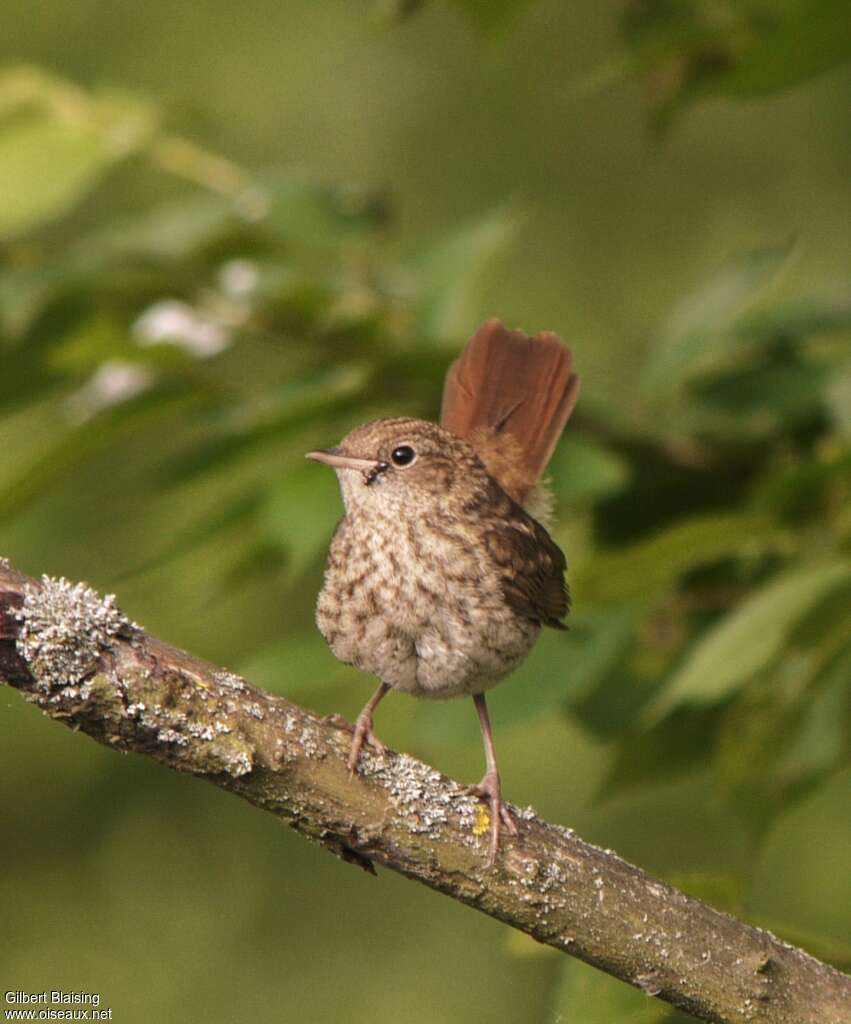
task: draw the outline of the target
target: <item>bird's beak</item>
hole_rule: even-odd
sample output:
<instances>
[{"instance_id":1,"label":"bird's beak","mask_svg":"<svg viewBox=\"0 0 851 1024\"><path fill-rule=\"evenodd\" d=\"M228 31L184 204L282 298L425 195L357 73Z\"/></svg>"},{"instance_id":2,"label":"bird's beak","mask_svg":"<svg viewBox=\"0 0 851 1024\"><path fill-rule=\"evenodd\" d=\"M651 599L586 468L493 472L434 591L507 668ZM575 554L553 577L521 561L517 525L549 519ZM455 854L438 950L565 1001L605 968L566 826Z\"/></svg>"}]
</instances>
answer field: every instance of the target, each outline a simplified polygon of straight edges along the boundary
<instances>
[{"instance_id":1,"label":"bird's beak","mask_svg":"<svg viewBox=\"0 0 851 1024\"><path fill-rule=\"evenodd\" d=\"M306 458L328 465L335 469L349 469L361 472L367 477L381 470L384 464L377 460L358 458L340 454L339 449L331 448L330 449L310 451L306 454Z\"/></svg>"}]
</instances>

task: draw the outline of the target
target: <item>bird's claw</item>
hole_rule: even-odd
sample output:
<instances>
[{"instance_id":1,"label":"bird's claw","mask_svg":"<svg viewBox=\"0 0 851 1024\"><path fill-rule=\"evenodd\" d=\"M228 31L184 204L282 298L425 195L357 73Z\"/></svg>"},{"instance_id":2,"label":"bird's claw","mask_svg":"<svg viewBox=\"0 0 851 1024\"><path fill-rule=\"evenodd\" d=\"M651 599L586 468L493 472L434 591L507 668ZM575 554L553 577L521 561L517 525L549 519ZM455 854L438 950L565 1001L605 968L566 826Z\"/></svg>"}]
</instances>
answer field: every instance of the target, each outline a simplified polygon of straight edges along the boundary
<instances>
[{"instance_id":1,"label":"bird's claw","mask_svg":"<svg viewBox=\"0 0 851 1024\"><path fill-rule=\"evenodd\" d=\"M479 784L470 786L468 791L473 795L487 799L490 807L490 840L487 864L488 868L492 868L495 862L499 843L500 825L504 824L508 832L513 835L517 835L517 827L511 814L501 799L501 788L499 776L494 772L487 772Z\"/></svg>"},{"instance_id":2,"label":"bird's claw","mask_svg":"<svg viewBox=\"0 0 851 1024\"><path fill-rule=\"evenodd\" d=\"M356 721L353 738L348 761L348 769L351 777L355 772L361 751L365 743L373 748L381 756L387 751L385 745L377 738L372 729L373 722L371 713L362 713L358 717Z\"/></svg>"}]
</instances>

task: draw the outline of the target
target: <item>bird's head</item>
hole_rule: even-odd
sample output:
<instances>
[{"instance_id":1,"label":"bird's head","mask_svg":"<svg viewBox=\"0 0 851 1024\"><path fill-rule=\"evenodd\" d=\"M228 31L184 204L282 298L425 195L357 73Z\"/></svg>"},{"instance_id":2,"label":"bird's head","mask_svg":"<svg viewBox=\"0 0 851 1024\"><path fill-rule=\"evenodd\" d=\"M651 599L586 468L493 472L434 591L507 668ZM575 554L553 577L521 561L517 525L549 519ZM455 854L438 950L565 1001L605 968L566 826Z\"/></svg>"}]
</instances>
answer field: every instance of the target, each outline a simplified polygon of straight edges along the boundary
<instances>
[{"instance_id":1,"label":"bird's head","mask_svg":"<svg viewBox=\"0 0 851 1024\"><path fill-rule=\"evenodd\" d=\"M371 509L391 514L407 509L434 506L449 508L461 496L469 496L488 483L487 473L469 444L433 423L411 418L387 418L370 422L354 429L334 448L309 452L306 457L333 467L337 474L345 506L348 512Z\"/></svg>"}]
</instances>

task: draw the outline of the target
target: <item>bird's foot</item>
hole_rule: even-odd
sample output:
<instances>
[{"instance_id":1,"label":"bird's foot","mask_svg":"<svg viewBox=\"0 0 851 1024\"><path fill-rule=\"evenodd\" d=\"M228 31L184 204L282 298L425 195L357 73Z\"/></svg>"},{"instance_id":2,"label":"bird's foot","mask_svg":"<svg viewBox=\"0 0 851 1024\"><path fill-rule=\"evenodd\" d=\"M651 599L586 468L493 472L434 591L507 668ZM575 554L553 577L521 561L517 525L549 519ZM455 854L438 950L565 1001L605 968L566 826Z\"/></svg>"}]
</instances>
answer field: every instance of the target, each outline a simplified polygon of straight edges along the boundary
<instances>
[{"instance_id":1,"label":"bird's foot","mask_svg":"<svg viewBox=\"0 0 851 1024\"><path fill-rule=\"evenodd\" d=\"M373 722L372 712L365 709L361 712L356 721L353 738L348 761L348 767L350 775L354 775L359 757L364 744L371 746L378 754L383 755L387 748L377 737L372 730Z\"/></svg>"},{"instance_id":2,"label":"bird's foot","mask_svg":"<svg viewBox=\"0 0 851 1024\"><path fill-rule=\"evenodd\" d=\"M517 828L512 816L501 800L501 787L499 775L495 772L487 772L479 784L469 787L469 792L473 795L488 799L490 809L490 843L487 864L489 868L494 866L499 843L500 827L503 823L510 834L517 834Z\"/></svg>"}]
</instances>

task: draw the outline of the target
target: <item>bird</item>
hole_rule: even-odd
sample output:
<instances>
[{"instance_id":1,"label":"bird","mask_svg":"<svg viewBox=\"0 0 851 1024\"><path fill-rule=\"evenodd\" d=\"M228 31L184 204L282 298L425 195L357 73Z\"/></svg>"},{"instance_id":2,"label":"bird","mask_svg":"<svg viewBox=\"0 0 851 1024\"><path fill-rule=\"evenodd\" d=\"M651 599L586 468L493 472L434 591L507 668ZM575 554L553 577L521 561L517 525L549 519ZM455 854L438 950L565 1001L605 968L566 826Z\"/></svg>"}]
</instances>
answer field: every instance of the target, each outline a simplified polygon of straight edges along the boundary
<instances>
[{"instance_id":1,"label":"bird","mask_svg":"<svg viewBox=\"0 0 851 1024\"><path fill-rule=\"evenodd\" d=\"M474 701L484 743L486 772L471 792L489 803L488 865L493 867L499 850L501 824L514 835L517 827L502 799L501 784L485 693L512 673L529 654L543 628L564 629L571 601L565 578L566 558L545 527L550 502L541 478L578 398L579 384L570 348L552 331L531 337L492 318L478 329L446 374L439 423L408 417L381 418L354 428L336 447L311 451L305 457L331 467L337 475L345 511L333 535L315 613L317 625L336 658L377 677L379 685L356 719L348 764L353 775L365 744L383 754L386 748L373 731L374 710L391 689L437 701L466 695Z\"/></svg>"}]
</instances>

